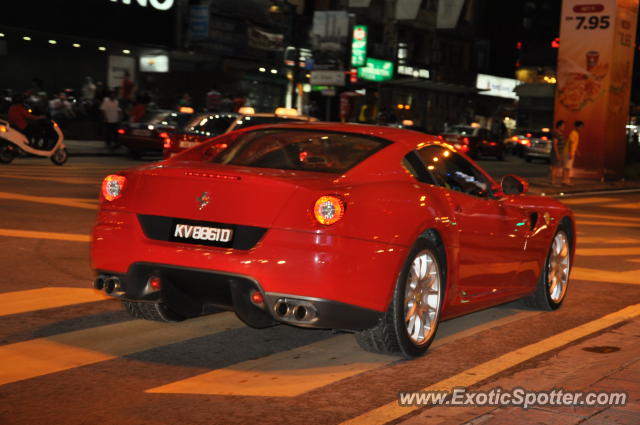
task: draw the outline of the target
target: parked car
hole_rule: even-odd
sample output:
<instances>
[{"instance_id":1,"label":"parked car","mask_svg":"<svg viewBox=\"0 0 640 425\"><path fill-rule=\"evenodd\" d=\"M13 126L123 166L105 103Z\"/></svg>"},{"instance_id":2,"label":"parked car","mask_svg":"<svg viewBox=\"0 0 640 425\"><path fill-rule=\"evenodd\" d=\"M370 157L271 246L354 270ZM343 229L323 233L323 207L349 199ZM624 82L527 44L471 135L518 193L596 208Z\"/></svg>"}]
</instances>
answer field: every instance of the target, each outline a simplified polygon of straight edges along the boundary
<instances>
[{"instance_id":1,"label":"parked car","mask_svg":"<svg viewBox=\"0 0 640 425\"><path fill-rule=\"evenodd\" d=\"M272 124L282 122L304 122L315 121L315 118L297 115L297 111L286 108L279 108L273 113L255 113L252 108L243 108L237 113L209 113L196 114L184 127L181 131L172 131L165 140L163 156L167 158L189 148L197 145L216 136L235 130L263 124Z\"/></svg>"},{"instance_id":2,"label":"parked car","mask_svg":"<svg viewBox=\"0 0 640 425\"><path fill-rule=\"evenodd\" d=\"M461 125L456 125L449 128L441 137L448 143L453 145L459 152L463 152L476 159L482 156L490 156L500 160L504 160L505 147L503 141L489 130L475 126Z\"/></svg>"},{"instance_id":3,"label":"parked car","mask_svg":"<svg viewBox=\"0 0 640 425\"><path fill-rule=\"evenodd\" d=\"M127 149L129 156L133 158L138 159L147 154L161 154L163 150L165 139L169 137L169 132L178 130L184 127L193 116L193 110L152 110L145 115L140 122L122 122L117 130L118 134L118 142Z\"/></svg>"},{"instance_id":4,"label":"parked car","mask_svg":"<svg viewBox=\"0 0 640 425\"><path fill-rule=\"evenodd\" d=\"M397 128L335 123L300 123L271 125L238 130L210 140L169 159L106 176L102 185L99 210L91 239L91 265L96 274L94 287L122 300L124 307L135 317L165 321L178 321L201 315L211 306L225 306L251 327L262 328L282 323L301 327L352 330L361 346L371 351L400 352L408 358L424 354L435 335L439 321L524 297L529 305L546 310L558 309L565 298L576 244L575 218L568 208L551 197L527 196L527 183L515 176L505 176L499 184L469 158L434 136ZM211 146L228 145L220 154L210 156Z\"/></svg>"}]
</instances>

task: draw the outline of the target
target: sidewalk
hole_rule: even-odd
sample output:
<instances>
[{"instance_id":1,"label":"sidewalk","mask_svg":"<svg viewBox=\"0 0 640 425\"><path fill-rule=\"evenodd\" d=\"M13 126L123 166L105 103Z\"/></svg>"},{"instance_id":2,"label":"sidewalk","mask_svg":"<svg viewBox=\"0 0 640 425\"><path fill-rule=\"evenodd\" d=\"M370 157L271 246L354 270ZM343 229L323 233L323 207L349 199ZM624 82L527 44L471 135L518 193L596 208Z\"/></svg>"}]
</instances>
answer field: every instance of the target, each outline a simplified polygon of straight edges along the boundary
<instances>
[{"instance_id":1,"label":"sidewalk","mask_svg":"<svg viewBox=\"0 0 640 425\"><path fill-rule=\"evenodd\" d=\"M628 394L627 405L614 407L608 406L563 406L559 407L539 406L524 409L520 407L436 407L428 408L399 423L405 425L439 424L444 425L455 424L476 425L547 424L580 425L640 424L640 318L636 318L617 328L611 329L599 335L588 338L579 343L539 357L532 367L518 371L509 376L501 377L472 391L501 388L506 391L519 387L532 391L550 391L561 388L565 391L600 392L624 392Z\"/></svg>"},{"instance_id":2,"label":"sidewalk","mask_svg":"<svg viewBox=\"0 0 640 425\"><path fill-rule=\"evenodd\" d=\"M602 182L594 180L580 179L573 179L574 186L551 186L546 175L543 177L532 177L524 179L529 182L529 192L536 195L559 196L584 192L632 189L640 189L640 180L618 181L608 181ZM104 141L98 140L65 140L70 157L80 157L95 156L99 157L108 156L126 156L127 153L125 148L121 147L113 151L107 149ZM156 159L148 158L149 162L162 159L159 157Z\"/></svg>"},{"instance_id":3,"label":"sidewalk","mask_svg":"<svg viewBox=\"0 0 640 425\"><path fill-rule=\"evenodd\" d=\"M572 179L573 186L552 186L549 181L549 177L533 177L525 179L529 184L529 191L531 194L552 196L558 196L576 194L584 192L623 190L636 189L640 189L640 180L601 181L586 179Z\"/></svg>"}]
</instances>

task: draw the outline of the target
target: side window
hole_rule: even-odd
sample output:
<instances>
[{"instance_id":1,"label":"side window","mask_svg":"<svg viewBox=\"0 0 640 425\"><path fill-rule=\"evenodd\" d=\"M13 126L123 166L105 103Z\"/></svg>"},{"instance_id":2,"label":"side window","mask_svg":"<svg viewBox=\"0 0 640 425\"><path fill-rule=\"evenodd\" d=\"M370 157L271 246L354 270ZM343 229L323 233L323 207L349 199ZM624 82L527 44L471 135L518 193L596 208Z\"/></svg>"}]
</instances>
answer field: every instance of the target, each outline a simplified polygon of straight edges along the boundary
<instances>
[{"instance_id":1,"label":"side window","mask_svg":"<svg viewBox=\"0 0 640 425\"><path fill-rule=\"evenodd\" d=\"M415 151L413 151L408 154L405 157L402 164L405 169L416 179L421 182L429 184L438 185L433 176L426 168L423 162Z\"/></svg>"},{"instance_id":2,"label":"side window","mask_svg":"<svg viewBox=\"0 0 640 425\"><path fill-rule=\"evenodd\" d=\"M479 170L461 156L440 146L428 146L419 151L420 156L427 166L427 170L432 174L441 186L467 194L480 197L484 197L489 195L490 184Z\"/></svg>"}]
</instances>

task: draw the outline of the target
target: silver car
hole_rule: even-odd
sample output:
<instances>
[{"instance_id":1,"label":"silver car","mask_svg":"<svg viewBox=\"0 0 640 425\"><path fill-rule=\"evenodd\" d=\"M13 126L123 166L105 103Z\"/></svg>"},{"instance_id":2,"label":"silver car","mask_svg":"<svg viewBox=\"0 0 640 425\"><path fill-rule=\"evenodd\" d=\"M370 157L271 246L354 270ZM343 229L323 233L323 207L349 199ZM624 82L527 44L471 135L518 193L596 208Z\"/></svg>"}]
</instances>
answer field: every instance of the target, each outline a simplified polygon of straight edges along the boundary
<instances>
[{"instance_id":1,"label":"silver car","mask_svg":"<svg viewBox=\"0 0 640 425\"><path fill-rule=\"evenodd\" d=\"M528 143L523 144L523 157L528 163L535 159L545 160L550 163L552 147L552 132L532 131L526 133Z\"/></svg>"}]
</instances>

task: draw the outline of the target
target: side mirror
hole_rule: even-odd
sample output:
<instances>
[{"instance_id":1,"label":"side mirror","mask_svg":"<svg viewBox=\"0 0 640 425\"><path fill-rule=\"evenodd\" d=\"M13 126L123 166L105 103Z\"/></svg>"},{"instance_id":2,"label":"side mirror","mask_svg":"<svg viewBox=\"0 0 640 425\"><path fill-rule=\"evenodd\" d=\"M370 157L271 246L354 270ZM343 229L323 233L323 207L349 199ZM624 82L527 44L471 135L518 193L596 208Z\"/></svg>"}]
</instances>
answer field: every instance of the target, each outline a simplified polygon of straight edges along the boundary
<instances>
[{"instance_id":1,"label":"side mirror","mask_svg":"<svg viewBox=\"0 0 640 425\"><path fill-rule=\"evenodd\" d=\"M501 181L501 188L503 193L507 195L523 194L528 191L529 184L525 180L518 176L514 175L505 175Z\"/></svg>"}]
</instances>

